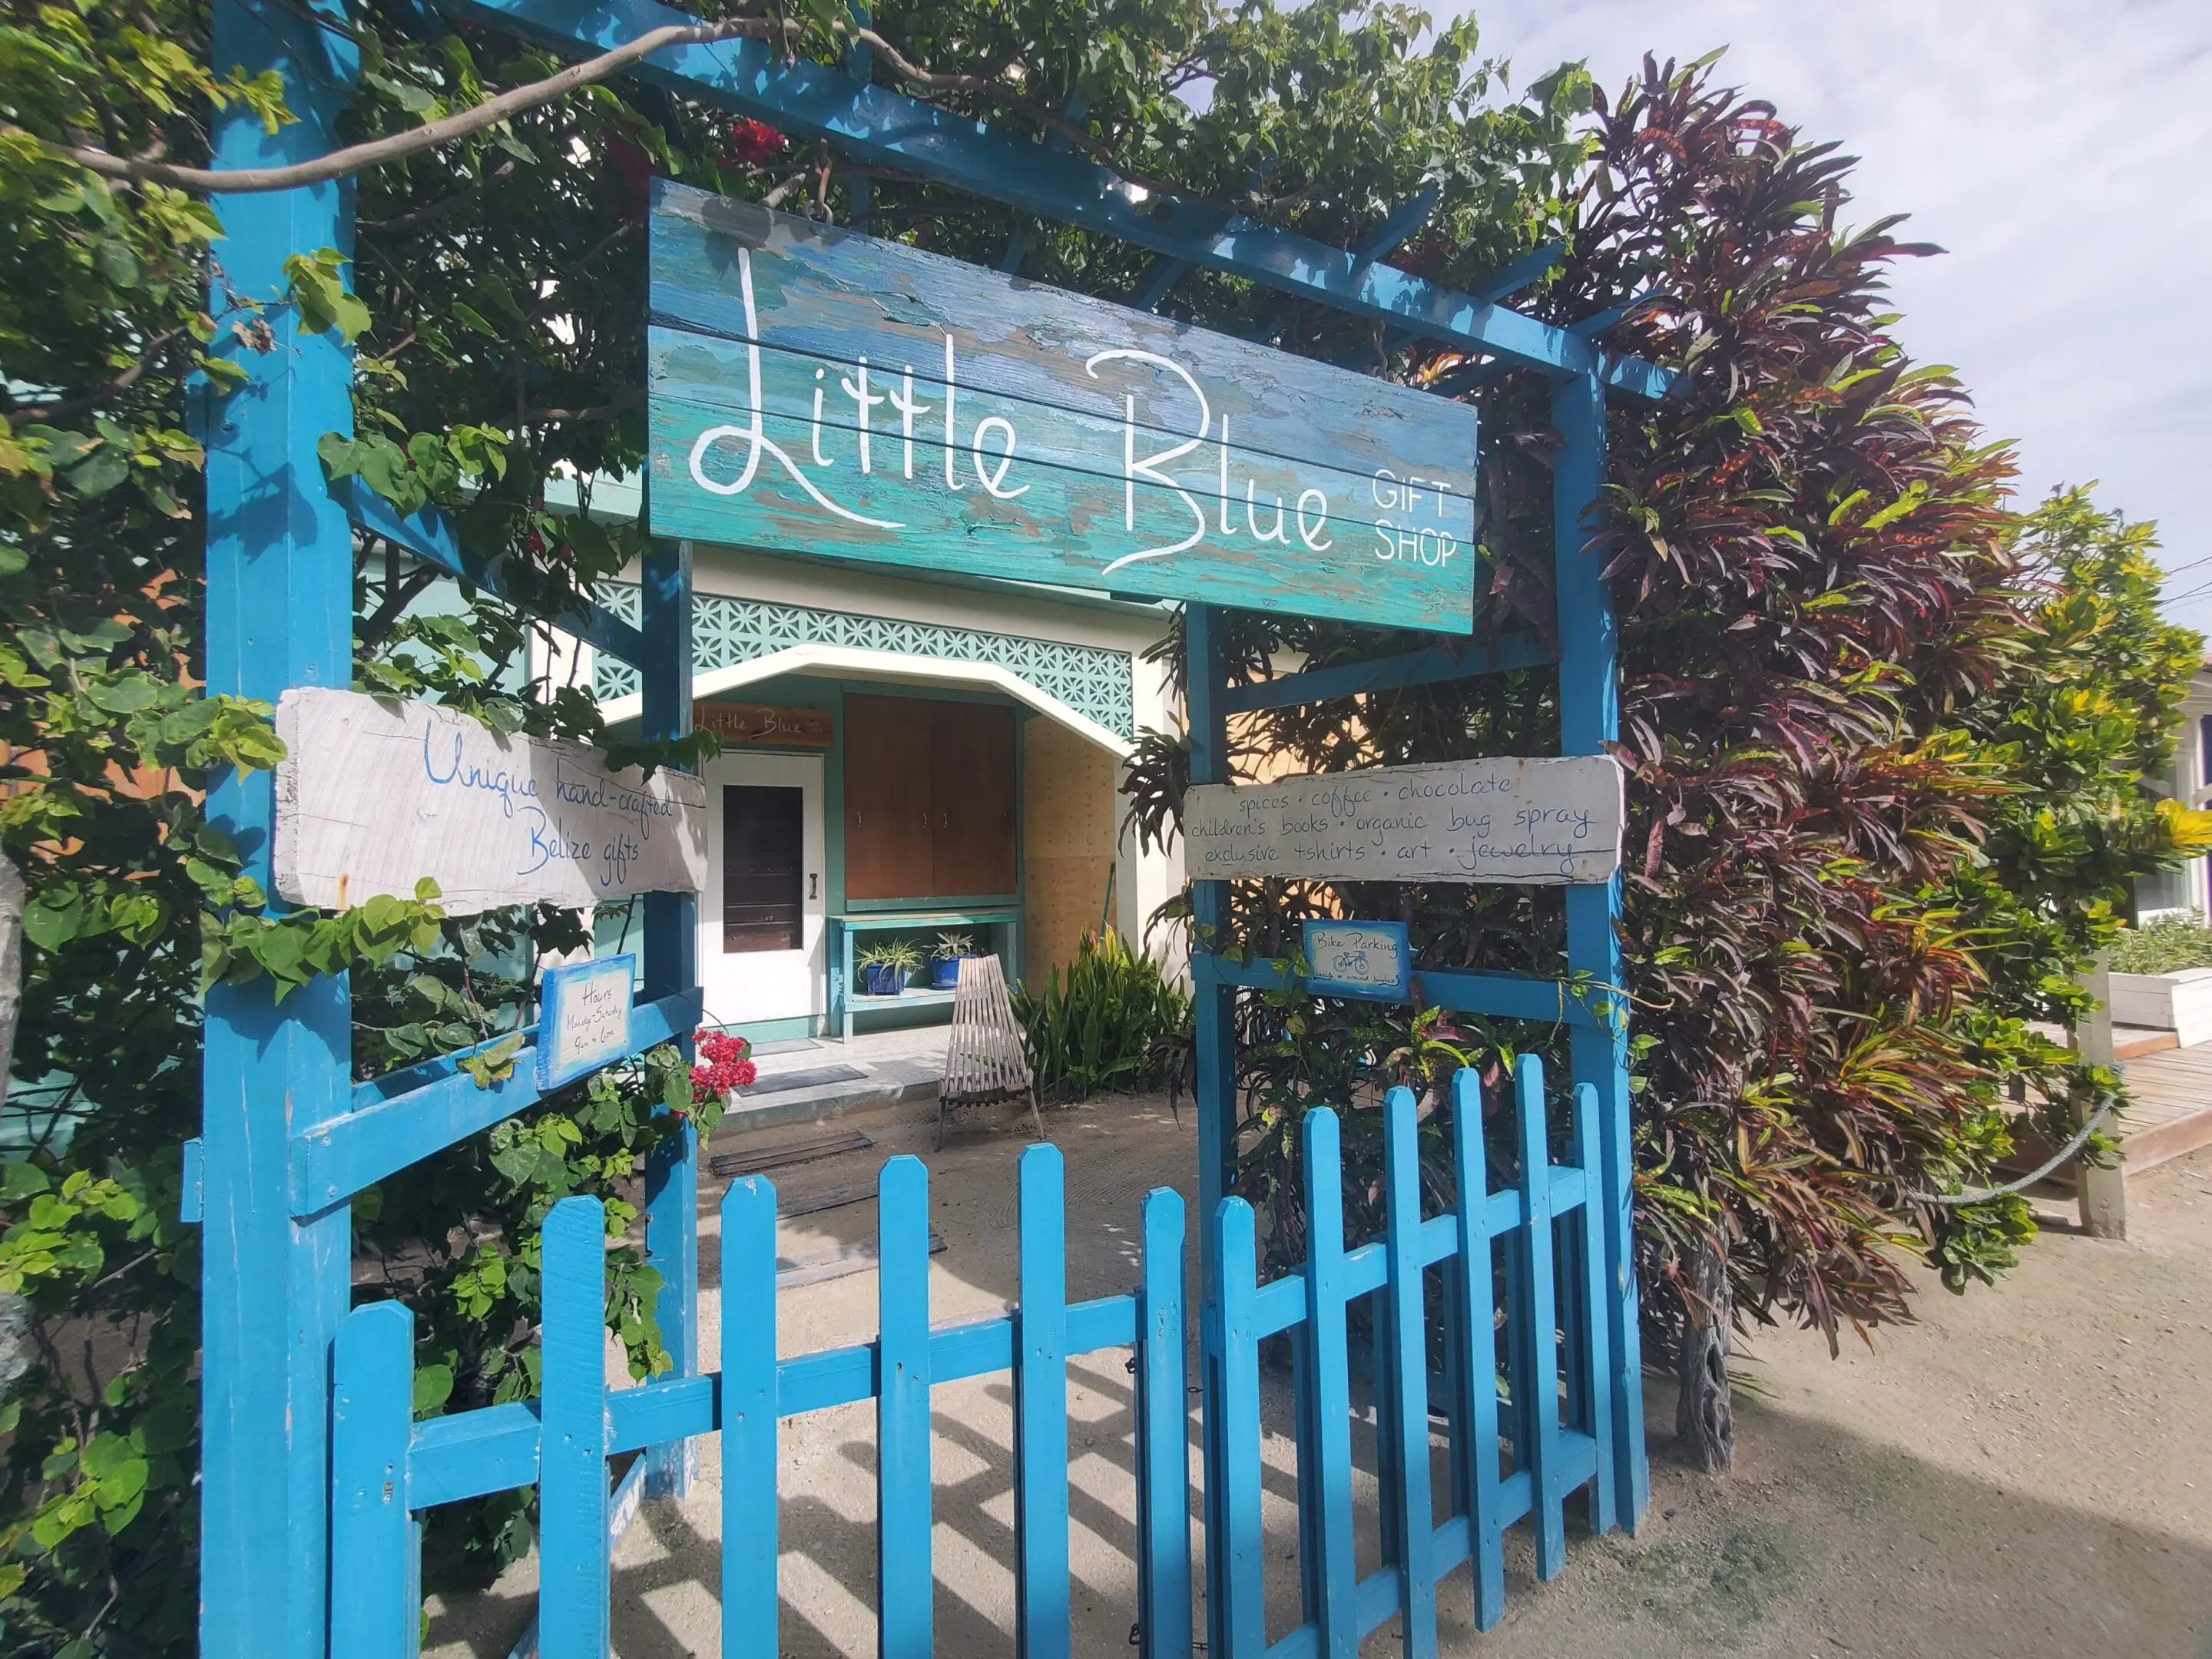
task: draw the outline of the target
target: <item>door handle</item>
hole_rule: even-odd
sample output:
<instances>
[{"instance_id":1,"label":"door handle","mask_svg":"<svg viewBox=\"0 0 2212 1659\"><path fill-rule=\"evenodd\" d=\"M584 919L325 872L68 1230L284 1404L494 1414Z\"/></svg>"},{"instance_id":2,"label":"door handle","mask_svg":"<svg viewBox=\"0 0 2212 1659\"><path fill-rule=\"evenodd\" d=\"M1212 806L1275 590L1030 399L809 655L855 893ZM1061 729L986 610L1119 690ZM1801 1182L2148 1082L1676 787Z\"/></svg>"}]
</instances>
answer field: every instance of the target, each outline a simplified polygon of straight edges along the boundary
<instances>
[{"instance_id":1,"label":"door handle","mask_svg":"<svg viewBox=\"0 0 2212 1659\"><path fill-rule=\"evenodd\" d=\"M808 878L809 886L807 896L810 901L817 899L818 872L810 872Z\"/></svg>"}]
</instances>

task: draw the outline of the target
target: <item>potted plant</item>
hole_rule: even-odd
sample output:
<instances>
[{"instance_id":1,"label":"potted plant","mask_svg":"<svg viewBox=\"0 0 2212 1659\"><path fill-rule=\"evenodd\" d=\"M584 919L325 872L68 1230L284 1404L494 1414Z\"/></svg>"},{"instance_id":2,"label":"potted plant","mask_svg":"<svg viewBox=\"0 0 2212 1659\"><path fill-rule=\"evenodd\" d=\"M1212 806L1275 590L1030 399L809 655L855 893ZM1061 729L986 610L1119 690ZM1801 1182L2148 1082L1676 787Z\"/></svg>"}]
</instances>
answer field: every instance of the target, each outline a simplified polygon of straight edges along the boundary
<instances>
[{"instance_id":1,"label":"potted plant","mask_svg":"<svg viewBox=\"0 0 2212 1659\"><path fill-rule=\"evenodd\" d=\"M902 994L908 975L922 968L922 957L914 944L905 939L896 939L866 948L856 956L855 963L861 979L863 994L873 996L896 996Z\"/></svg>"},{"instance_id":2,"label":"potted plant","mask_svg":"<svg viewBox=\"0 0 2212 1659\"><path fill-rule=\"evenodd\" d=\"M934 963L933 988L943 990L956 988L960 961L975 952L971 934L944 931L937 935L932 954Z\"/></svg>"}]
</instances>

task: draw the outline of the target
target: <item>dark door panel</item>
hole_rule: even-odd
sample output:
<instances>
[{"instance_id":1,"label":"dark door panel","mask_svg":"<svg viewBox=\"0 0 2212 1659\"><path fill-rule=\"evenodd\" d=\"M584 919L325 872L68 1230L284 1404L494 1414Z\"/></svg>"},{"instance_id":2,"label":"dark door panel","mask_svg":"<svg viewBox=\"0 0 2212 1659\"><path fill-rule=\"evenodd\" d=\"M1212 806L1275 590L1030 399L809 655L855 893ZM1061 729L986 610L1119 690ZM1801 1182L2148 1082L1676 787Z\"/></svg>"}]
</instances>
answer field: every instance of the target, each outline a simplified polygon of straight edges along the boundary
<instances>
[{"instance_id":1,"label":"dark door panel","mask_svg":"<svg viewBox=\"0 0 2212 1659\"><path fill-rule=\"evenodd\" d=\"M723 951L727 953L804 949L803 876L804 790L794 787L725 786L723 789Z\"/></svg>"}]
</instances>

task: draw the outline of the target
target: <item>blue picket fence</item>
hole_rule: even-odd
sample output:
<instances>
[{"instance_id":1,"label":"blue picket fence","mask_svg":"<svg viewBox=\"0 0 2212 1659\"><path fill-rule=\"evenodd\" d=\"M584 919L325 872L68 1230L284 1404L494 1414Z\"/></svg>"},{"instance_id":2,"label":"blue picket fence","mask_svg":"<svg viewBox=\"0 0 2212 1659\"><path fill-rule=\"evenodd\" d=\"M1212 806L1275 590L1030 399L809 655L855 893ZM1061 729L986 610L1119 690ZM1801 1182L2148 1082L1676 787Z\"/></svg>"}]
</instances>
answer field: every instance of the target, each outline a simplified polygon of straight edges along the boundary
<instances>
[{"instance_id":1,"label":"blue picket fence","mask_svg":"<svg viewBox=\"0 0 2212 1659\"><path fill-rule=\"evenodd\" d=\"M339 1659L392 1659L415 1652L420 1621L419 1516L432 1506L535 1483L539 1495L539 1644L544 1659L594 1659L608 1651L613 1458L695 1436L722 1436L722 1653L734 1659L778 1655L778 1425L781 1419L872 1399L876 1402L879 1653L902 1659L932 1652L932 1388L965 1377L1012 1374L1018 1643L1024 1659L1064 1659L1071 1653L1067 1366L1072 1357L1109 1348L1134 1350L1139 1648L1151 1656L1193 1654L1191 1414L1186 1385L1184 1203L1173 1189L1153 1190L1142 1203L1141 1284L1130 1294L1067 1303L1061 1155L1040 1144L1020 1160L1019 1303L1008 1316L936 1327L929 1321L927 1171L912 1157L890 1159L879 1175L878 1340L780 1359L776 1335L776 1191L761 1176L735 1182L722 1204L722 1333L720 1370L611 1391L605 1378L605 1215L596 1200L565 1200L546 1222L541 1399L414 1421L411 1314L389 1301L355 1310L342 1324L333 1369L331 1650ZM1218 1500L1226 1550L1213 1650L1235 1658L1356 1653L1361 1637L1397 1616L1405 1652L1435 1654L1438 1580L1471 1561L1475 1622L1487 1629L1503 1613L1504 1529L1528 1516L1540 1577L1565 1565L1565 1499L1587 1484L1593 1526L1614 1524L1594 1093L1577 1091L1571 1165L1549 1161L1541 1066L1524 1056L1512 1100L1517 1168L1513 1186L1491 1192L1477 1080L1459 1073L1449 1121L1458 1199L1444 1214L1421 1215L1416 1102L1399 1088L1385 1102L1385 1230L1371 1243L1345 1248L1337 1115L1316 1109L1302 1123L1308 1256L1301 1270L1259 1284L1254 1212L1233 1197L1212 1218L1222 1287L1203 1340L1221 1382ZM1261 1347L1278 1334L1291 1337L1296 1420L1300 1623L1270 1640L1263 1578ZM1356 1571L1352 1385L1362 1370L1375 1400L1382 1565L1362 1578ZM1366 1297L1371 1335L1356 1358L1348 1311ZM1438 1520L1431 1472L1440 1448L1449 1498ZM1442 1284L1438 1319L1430 1319L1431 1280Z\"/></svg>"}]
</instances>

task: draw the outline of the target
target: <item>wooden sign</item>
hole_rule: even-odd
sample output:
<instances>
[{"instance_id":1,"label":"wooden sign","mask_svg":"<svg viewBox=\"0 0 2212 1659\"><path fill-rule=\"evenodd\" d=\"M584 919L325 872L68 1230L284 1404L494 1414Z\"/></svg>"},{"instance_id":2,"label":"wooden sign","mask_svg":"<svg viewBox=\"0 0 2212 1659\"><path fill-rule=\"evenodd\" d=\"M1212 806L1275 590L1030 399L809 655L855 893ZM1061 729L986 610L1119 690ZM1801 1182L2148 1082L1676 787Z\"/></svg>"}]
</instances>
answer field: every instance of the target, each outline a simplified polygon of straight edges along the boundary
<instances>
[{"instance_id":1,"label":"wooden sign","mask_svg":"<svg viewBox=\"0 0 2212 1659\"><path fill-rule=\"evenodd\" d=\"M694 704L693 724L696 729L717 732L729 743L791 747L826 748L832 743L834 727L830 712L823 709L720 702L702 701Z\"/></svg>"},{"instance_id":2,"label":"wooden sign","mask_svg":"<svg viewBox=\"0 0 2212 1659\"><path fill-rule=\"evenodd\" d=\"M646 781L636 769L611 773L595 750L579 744L495 733L469 716L424 702L395 704L348 691L297 688L283 694L275 723L288 752L277 769L274 872L279 895L294 904L340 910L382 894L411 898L420 877L436 880L447 911L465 915L506 905L544 902L574 908L650 891L699 892L707 872L706 787L696 777L662 769Z\"/></svg>"},{"instance_id":3,"label":"wooden sign","mask_svg":"<svg viewBox=\"0 0 2212 1659\"><path fill-rule=\"evenodd\" d=\"M1182 819L1187 873L1194 879L1273 876L1293 879L1485 882L1544 885L1602 881L1619 867L1623 811L1622 774L1608 757L1558 758L1492 758L1288 778L1260 785L1193 787L1186 794Z\"/></svg>"},{"instance_id":4,"label":"wooden sign","mask_svg":"<svg viewBox=\"0 0 2212 1659\"><path fill-rule=\"evenodd\" d=\"M1407 927L1405 923L1308 920L1302 924L1302 950L1310 968L1304 981L1308 989L1319 993L1401 1000L1410 996L1412 961Z\"/></svg>"},{"instance_id":5,"label":"wooden sign","mask_svg":"<svg viewBox=\"0 0 2212 1659\"><path fill-rule=\"evenodd\" d=\"M544 1092L627 1058L633 1050L630 1024L636 956L628 954L549 969L542 977L539 988L540 1009L536 1045L536 1082Z\"/></svg>"},{"instance_id":6,"label":"wooden sign","mask_svg":"<svg viewBox=\"0 0 2212 1659\"><path fill-rule=\"evenodd\" d=\"M1472 626L1477 422L1470 406L1133 310L663 182L657 186L651 231L650 527L656 535L1462 634Z\"/></svg>"}]
</instances>

